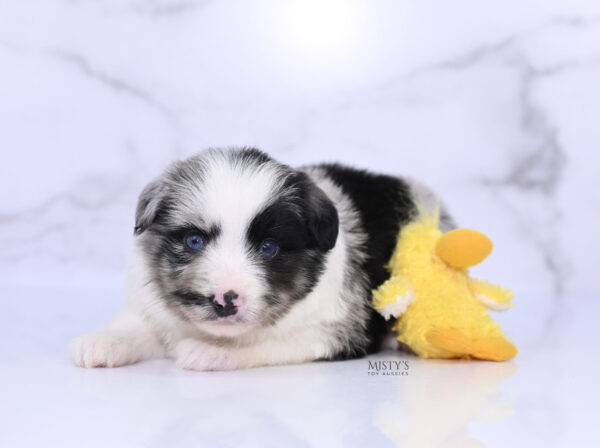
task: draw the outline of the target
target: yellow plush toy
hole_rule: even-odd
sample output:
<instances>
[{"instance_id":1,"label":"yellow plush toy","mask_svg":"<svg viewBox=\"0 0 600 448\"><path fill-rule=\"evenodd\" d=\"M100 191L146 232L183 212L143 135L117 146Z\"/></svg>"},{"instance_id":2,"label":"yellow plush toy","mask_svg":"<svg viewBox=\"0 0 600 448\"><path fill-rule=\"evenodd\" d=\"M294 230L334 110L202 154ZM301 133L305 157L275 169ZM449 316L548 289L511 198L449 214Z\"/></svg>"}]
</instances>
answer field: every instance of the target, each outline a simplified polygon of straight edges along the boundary
<instances>
[{"instance_id":1,"label":"yellow plush toy","mask_svg":"<svg viewBox=\"0 0 600 448\"><path fill-rule=\"evenodd\" d=\"M374 291L374 305L385 318L398 317L394 327L398 340L406 344L422 358L472 358L485 360L502 361L515 357L517 350L514 345L506 339L498 323L491 319L486 309L505 310L511 306L512 292L487 282L472 279L466 269L483 261L492 250L492 243L488 237L477 231L466 229L457 229L444 234L439 229L439 212L429 213L421 212L419 218L402 229L388 267L392 273L390 279Z\"/></svg>"}]
</instances>

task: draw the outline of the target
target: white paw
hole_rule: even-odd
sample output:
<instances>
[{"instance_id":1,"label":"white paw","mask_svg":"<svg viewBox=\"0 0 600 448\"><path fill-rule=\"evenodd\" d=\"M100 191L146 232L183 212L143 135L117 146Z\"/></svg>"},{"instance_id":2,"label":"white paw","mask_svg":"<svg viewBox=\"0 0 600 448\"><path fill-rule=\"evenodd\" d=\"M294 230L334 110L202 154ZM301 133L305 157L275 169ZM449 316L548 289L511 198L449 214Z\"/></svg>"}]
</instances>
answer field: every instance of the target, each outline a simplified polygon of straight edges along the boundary
<instances>
[{"instance_id":1,"label":"white paw","mask_svg":"<svg viewBox=\"0 0 600 448\"><path fill-rule=\"evenodd\" d=\"M74 362L77 366L86 368L105 367L117 367L133 363L137 360L134 348L135 345L130 337L108 332L101 332L85 335L77 338L71 341L70 348L71 355Z\"/></svg>"},{"instance_id":2,"label":"white paw","mask_svg":"<svg viewBox=\"0 0 600 448\"><path fill-rule=\"evenodd\" d=\"M175 366L182 369L206 371L213 370L234 370L238 368L238 364L232 356L229 350L192 339L182 339L176 346L174 352Z\"/></svg>"}]
</instances>

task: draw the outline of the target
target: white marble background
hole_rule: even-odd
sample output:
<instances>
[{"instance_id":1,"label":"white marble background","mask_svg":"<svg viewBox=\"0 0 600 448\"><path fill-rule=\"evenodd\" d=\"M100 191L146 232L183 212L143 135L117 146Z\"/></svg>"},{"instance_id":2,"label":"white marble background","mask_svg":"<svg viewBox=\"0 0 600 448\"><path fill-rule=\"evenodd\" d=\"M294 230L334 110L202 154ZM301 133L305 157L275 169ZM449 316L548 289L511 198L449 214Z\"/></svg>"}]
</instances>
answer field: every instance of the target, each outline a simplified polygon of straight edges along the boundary
<instances>
[{"instance_id":1,"label":"white marble background","mask_svg":"<svg viewBox=\"0 0 600 448\"><path fill-rule=\"evenodd\" d=\"M428 183L443 196L460 224L487 232L497 244L494 254L473 273L517 290L515 322L544 328L560 310L561 301L598 293L600 191L596 185L600 167L600 2L550 0L489 2L475 1L388 1L44 0L0 0L0 283L12 287L118 285L122 280L125 249L131 237L136 195L168 162L210 146L255 145L288 164L334 161L416 177Z\"/></svg>"}]
</instances>

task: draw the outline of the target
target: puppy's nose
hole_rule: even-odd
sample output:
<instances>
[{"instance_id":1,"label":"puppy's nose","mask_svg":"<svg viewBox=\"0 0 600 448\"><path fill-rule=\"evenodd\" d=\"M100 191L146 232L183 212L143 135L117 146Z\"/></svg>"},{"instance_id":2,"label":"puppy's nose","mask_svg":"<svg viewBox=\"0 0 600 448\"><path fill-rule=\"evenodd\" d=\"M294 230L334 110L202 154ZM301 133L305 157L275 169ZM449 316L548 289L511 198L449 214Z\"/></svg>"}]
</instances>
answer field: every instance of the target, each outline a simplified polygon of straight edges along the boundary
<instances>
[{"instance_id":1,"label":"puppy's nose","mask_svg":"<svg viewBox=\"0 0 600 448\"><path fill-rule=\"evenodd\" d=\"M237 305L236 300L239 297L237 293L232 290L230 290L223 294L216 294L213 301L213 306L216 312L219 317L224 317L236 314L237 312Z\"/></svg>"}]
</instances>

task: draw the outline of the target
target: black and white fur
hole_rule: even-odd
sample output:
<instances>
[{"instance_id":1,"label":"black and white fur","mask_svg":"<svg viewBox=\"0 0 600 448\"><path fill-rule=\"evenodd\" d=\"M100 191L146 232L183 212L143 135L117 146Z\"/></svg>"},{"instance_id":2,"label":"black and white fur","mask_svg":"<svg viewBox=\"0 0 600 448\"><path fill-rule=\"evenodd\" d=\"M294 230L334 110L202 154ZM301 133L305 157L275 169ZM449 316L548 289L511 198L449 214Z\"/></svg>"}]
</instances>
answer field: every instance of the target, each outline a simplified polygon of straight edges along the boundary
<instances>
[{"instance_id":1,"label":"black and white fur","mask_svg":"<svg viewBox=\"0 0 600 448\"><path fill-rule=\"evenodd\" d=\"M201 370L221 370L310 361L354 358L378 351L389 329L383 318L371 308L371 290L385 281L388 275L384 267L391 255L399 229L415 215L417 202L434 201L428 191L413 182L390 176L378 175L333 164L316 166L296 170L277 162L256 149L208 150L187 160L175 163L141 192L136 213L135 236L130 265L127 306L105 330L78 338L71 343L72 355L76 364L84 367L116 367L154 358L172 357L179 368ZM234 315L223 317L214 310L217 291L235 291L244 297ZM188 232L200 232L206 245L199 251L192 251L183 243ZM265 240L275 241L280 249L273 258L262 257L258 250Z\"/></svg>"}]
</instances>

